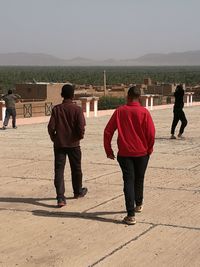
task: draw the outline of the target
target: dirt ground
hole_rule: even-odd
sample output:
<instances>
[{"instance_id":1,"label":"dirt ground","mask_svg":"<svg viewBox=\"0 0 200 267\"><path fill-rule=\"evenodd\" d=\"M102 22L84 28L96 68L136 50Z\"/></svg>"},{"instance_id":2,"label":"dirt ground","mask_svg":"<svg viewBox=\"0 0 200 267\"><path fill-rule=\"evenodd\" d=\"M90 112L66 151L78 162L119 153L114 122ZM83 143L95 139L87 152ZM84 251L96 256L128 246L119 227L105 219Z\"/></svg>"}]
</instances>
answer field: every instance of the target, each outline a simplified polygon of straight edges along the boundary
<instances>
[{"instance_id":1,"label":"dirt ground","mask_svg":"<svg viewBox=\"0 0 200 267\"><path fill-rule=\"evenodd\" d=\"M115 266L124 267L156 266L196 267L200 265L200 115L200 106L185 107L185 112L188 119L188 125L185 132L185 140L169 140L172 115L172 110L168 109L151 111L156 127L156 139L154 152L150 160L145 180L145 188L144 211L136 216L137 223L133 226L128 226L121 223L122 218L126 215L125 210L121 172L117 163L106 158L103 148L102 140L103 130L110 116L109 115L95 118L88 118L85 138L82 142L84 185L88 187L88 195L82 199L73 199L72 189L70 177L69 163L67 162L65 173L67 204L63 209L56 208L55 191L53 184L53 155L52 144L47 133L47 121L39 124L19 125L18 130L8 129L0 132L0 164L1 168L0 177L0 266L5 267L22 266L56 267ZM116 152L116 135L115 135L113 145Z\"/></svg>"}]
</instances>

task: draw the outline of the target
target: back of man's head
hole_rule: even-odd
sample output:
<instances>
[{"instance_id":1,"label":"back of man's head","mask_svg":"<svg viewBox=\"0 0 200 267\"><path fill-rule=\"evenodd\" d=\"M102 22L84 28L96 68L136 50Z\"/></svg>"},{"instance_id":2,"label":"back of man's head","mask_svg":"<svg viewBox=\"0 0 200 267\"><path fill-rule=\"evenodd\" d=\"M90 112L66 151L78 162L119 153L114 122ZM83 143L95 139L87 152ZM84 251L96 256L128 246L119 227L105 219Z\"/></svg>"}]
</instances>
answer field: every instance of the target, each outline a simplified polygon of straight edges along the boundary
<instances>
[{"instance_id":1,"label":"back of man's head","mask_svg":"<svg viewBox=\"0 0 200 267\"><path fill-rule=\"evenodd\" d=\"M183 90L183 86L184 85L180 84L178 86L177 84L176 90L179 91Z\"/></svg>"},{"instance_id":2,"label":"back of man's head","mask_svg":"<svg viewBox=\"0 0 200 267\"><path fill-rule=\"evenodd\" d=\"M8 94L12 94L13 92L10 88L8 91Z\"/></svg>"},{"instance_id":3,"label":"back of man's head","mask_svg":"<svg viewBox=\"0 0 200 267\"><path fill-rule=\"evenodd\" d=\"M61 96L65 99L73 99L74 95L74 86L70 84L66 84L62 87Z\"/></svg>"},{"instance_id":4,"label":"back of man's head","mask_svg":"<svg viewBox=\"0 0 200 267\"><path fill-rule=\"evenodd\" d=\"M140 95L141 97L141 93L140 89L135 86L131 86L133 87L130 87L128 91L128 96L127 94L128 98L128 99L132 100L135 99L139 99Z\"/></svg>"}]
</instances>

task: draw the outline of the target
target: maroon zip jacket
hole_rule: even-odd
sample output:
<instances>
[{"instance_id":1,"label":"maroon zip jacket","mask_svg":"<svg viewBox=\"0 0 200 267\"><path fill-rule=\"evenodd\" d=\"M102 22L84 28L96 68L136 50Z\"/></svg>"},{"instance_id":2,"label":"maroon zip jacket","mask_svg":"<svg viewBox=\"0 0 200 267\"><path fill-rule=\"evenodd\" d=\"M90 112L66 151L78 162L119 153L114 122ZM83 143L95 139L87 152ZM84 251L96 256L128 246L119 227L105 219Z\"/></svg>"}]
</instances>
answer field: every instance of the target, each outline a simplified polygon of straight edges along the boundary
<instances>
[{"instance_id":1,"label":"maroon zip jacket","mask_svg":"<svg viewBox=\"0 0 200 267\"><path fill-rule=\"evenodd\" d=\"M71 99L65 99L61 104L57 105L53 108L51 117L48 126L48 132L52 141L53 141L54 145L54 147L58 148L67 147L76 147L80 145L80 140L83 139L85 130L85 120L84 115L81 108L74 103L73 103Z\"/></svg>"},{"instance_id":2,"label":"maroon zip jacket","mask_svg":"<svg viewBox=\"0 0 200 267\"><path fill-rule=\"evenodd\" d=\"M115 110L104 131L104 146L107 156L113 155L113 151L111 145L111 141L115 130L118 130L118 137L117 141L118 147L118 155L126 157L138 157L152 154L155 137L155 129L153 121L149 112L146 108L142 107L139 102L129 102L128 104L121 106Z\"/></svg>"}]
</instances>

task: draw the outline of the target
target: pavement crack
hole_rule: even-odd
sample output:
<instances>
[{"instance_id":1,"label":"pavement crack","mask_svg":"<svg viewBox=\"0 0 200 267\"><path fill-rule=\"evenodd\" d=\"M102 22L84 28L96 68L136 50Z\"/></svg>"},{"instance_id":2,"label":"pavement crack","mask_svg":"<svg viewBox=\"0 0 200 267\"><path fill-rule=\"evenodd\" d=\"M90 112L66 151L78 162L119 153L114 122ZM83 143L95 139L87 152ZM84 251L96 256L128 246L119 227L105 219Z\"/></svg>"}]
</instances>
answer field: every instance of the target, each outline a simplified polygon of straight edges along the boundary
<instances>
[{"instance_id":1,"label":"pavement crack","mask_svg":"<svg viewBox=\"0 0 200 267\"><path fill-rule=\"evenodd\" d=\"M184 225L170 224L160 223L156 223L145 221L137 221L137 223L151 225L157 226L170 227L184 229L193 230L200 231L200 227L196 227Z\"/></svg>"},{"instance_id":2,"label":"pavement crack","mask_svg":"<svg viewBox=\"0 0 200 267\"><path fill-rule=\"evenodd\" d=\"M111 175L116 173L120 173L120 170L117 171L108 173L100 175L90 179L86 179L86 181L90 181L98 179L108 175Z\"/></svg>"},{"instance_id":3,"label":"pavement crack","mask_svg":"<svg viewBox=\"0 0 200 267\"><path fill-rule=\"evenodd\" d=\"M90 161L89 163L94 165L98 165L109 166L119 166L117 164L107 163L98 162L94 162Z\"/></svg>"},{"instance_id":4,"label":"pavement crack","mask_svg":"<svg viewBox=\"0 0 200 267\"><path fill-rule=\"evenodd\" d=\"M6 208L0 208L0 211L6 211L19 212L24 212L31 213L31 211L27 210L18 209Z\"/></svg>"},{"instance_id":5,"label":"pavement crack","mask_svg":"<svg viewBox=\"0 0 200 267\"><path fill-rule=\"evenodd\" d=\"M85 213L91 210L103 205L108 203L119 198L123 196L123 194L121 194L119 195L114 197L99 204L92 207L88 209L83 211L83 213Z\"/></svg>"},{"instance_id":6,"label":"pavement crack","mask_svg":"<svg viewBox=\"0 0 200 267\"><path fill-rule=\"evenodd\" d=\"M195 230L200 231L200 227L195 227L185 226L170 224L156 224L159 226L164 226L168 227L179 228L191 230Z\"/></svg>"},{"instance_id":7,"label":"pavement crack","mask_svg":"<svg viewBox=\"0 0 200 267\"><path fill-rule=\"evenodd\" d=\"M48 178L50 179L45 178L31 177L24 177L12 176L14 177L6 176L0 176L1 177L7 178L6 177L14 179L19 179L17 180L6 183L7 184L11 183L18 182L21 180L28 180L43 181L41 180L46 181L52 181L52 179ZM4 185L6 184L2 184L2 186Z\"/></svg>"},{"instance_id":8,"label":"pavement crack","mask_svg":"<svg viewBox=\"0 0 200 267\"><path fill-rule=\"evenodd\" d=\"M193 150L199 148L200 146L199 144L198 146L196 146L188 148L182 150L177 152L177 154L187 151Z\"/></svg>"},{"instance_id":9,"label":"pavement crack","mask_svg":"<svg viewBox=\"0 0 200 267\"><path fill-rule=\"evenodd\" d=\"M193 167L184 168L180 168L166 167L153 166L149 166L148 168L153 169L168 170L183 171L194 171L192 170L190 169L194 167L192 166Z\"/></svg>"},{"instance_id":10,"label":"pavement crack","mask_svg":"<svg viewBox=\"0 0 200 267\"><path fill-rule=\"evenodd\" d=\"M91 267L95 266L111 256L125 247L131 243L138 240L140 238L147 233L157 226L158 225L151 225L148 229L144 231L140 234L126 242L109 253L103 257L99 259L99 260L88 266L89 267Z\"/></svg>"},{"instance_id":11,"label":"pavement crack","mask_svg":"<svg viewBox=\"0 0 200 267\"><path fill-rule=\"evenodd\" d=\"M195 165L189 168L189 170L192 170L200 166L200 164L196 164L198 165Z\"/></svg>"},{"instance_id":12,"label":"pavement crack","mask_svg":"<svg viewBox=\"0 0 200 267\"><path fill-rule=\"evenodd\" d=\"M176 188L162 187L149 186L145 186L145 188L148 188L157 190L157 189L161 190L165 190L180 191L192 192L196 193L200 192L200 190L198 189L192 189L180 188Z\"/></svg>"},{"instance_id":13,"label":"pavement crack","mask_svg":"<svg viewBox=\"0 0 200 267\"><path fill-rule=\"evenodd\" d=\"M156 227L161 226L171 227L178 228L186 229L191 230L195 230L199 231L200 229L199 227L194 227L184 226L169 224L156 224L144 222L140 222L138 223L150 224L151 226L146 230L139 235L138 235L130 240L126 242L112 251L101 258L97 261L87 267L92 267L97 265L114 254L122 249L131 243L138 240L141 237L149 232Z\"/></svg>"}]
</instances>

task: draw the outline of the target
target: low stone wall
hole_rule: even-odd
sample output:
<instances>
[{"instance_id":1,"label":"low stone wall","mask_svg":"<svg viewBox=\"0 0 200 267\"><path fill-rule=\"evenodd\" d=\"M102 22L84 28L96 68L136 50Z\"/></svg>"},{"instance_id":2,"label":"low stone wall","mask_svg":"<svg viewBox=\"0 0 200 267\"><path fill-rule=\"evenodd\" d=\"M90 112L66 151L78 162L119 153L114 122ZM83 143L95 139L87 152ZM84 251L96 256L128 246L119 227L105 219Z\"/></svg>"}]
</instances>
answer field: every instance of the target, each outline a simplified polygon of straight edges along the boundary
<instances>
[{"instance_id":1,"label":"low stone wall","mask_svg":"<svg viewBox=\"0 0 200 267\"><path fill-rule=\"evenodd\" d=\"M44 116L50 116L51 114L52 108L53 106L51 102L47 102L41 101L39 102L24 102L16 103L16 109L17 117L20 118L41 117ZM0 120L2 120L2 118L4 115L5 106L4 102L0 102Z\"/></svg>"},{"instance_id":2,"label":"low stone wall","mask_svg":"<svg viewBox=\"0 0 200 267\"><path fill-rule=\"evenodd\" d=\"M46 116L50 116L52 111L53 106L53 102L39 101L37 102L22 102L16 103L16 107L17 117L20 118L43 117ZM150 95L142 95L141 98L141 104L147 108L148 109L153 110L155 107L162 108L162 106L171 105L174 103L174 97L172 96ZM91 96L93 97L80 97L79 99L75 99L74 103L75 102L80 106L81 106L86 115L87 118L91 116L93 116L97 117L98 115L98 102L99 98L97 97ZM186 93L184 98L185 106L189 106L193 105L193 92L189 92L191 93ZM5 105L4 101L0 101L0 121L5 115Z\"/></svg>"},{"instance_id":3,"label":"low stone wall","mask_svg":"<svg viewBox=\"0 0 200 267\"><path fill-rule=\"evenodd\" d=\"M50 116L51 114L52 108L53 106L51 102L46 102L42 101L40 102L26 102L18 103L16 104L16 108L17 116L22 118L35 117L46 116Z\"/></svg>"}]
</instances>

